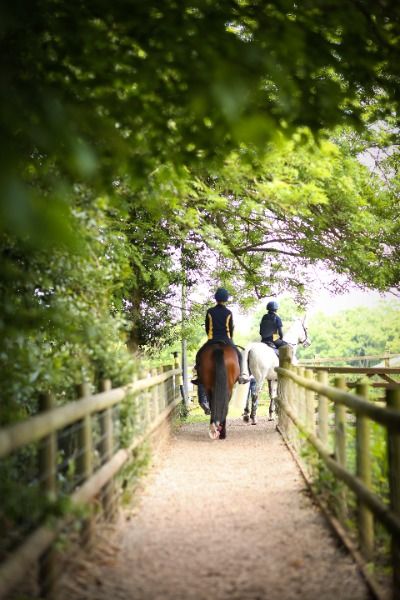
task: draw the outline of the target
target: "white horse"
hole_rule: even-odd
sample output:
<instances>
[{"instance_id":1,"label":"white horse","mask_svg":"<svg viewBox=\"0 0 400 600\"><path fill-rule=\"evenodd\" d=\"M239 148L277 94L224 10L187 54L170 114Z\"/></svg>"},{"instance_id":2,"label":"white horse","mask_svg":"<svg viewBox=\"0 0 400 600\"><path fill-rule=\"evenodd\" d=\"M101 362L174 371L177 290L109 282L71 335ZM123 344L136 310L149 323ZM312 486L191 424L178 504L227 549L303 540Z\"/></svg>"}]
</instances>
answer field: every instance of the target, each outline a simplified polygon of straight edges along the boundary
<instances>
[{"instance_id":1,"label":"white horse","mask_svg":"<svg viewBox=\"0 0 400 600\"><path fill-rule=\"evenodd\" d=\"M277 390L277 374L275 369L279 364L279 359L274 349L263 342L252 342L242 352L243 375L250 378L250 389L247 396L246 405L244 411L243 418L247 423L251 418L251 423L255 425L257 422L256 414L258 405L258 399L265 380L268 381L269 394L270 398L269 413L269 419L272 420ZM309 339L304 317L296 320L289 329L287 333L283 336L283 340L292 346L293 350L293 363L297 364L296 352L298 344L302 344L305 348L311 344ZM249 407L250 400L251 396L251 411Z\"/></svg>"}]
</instances>

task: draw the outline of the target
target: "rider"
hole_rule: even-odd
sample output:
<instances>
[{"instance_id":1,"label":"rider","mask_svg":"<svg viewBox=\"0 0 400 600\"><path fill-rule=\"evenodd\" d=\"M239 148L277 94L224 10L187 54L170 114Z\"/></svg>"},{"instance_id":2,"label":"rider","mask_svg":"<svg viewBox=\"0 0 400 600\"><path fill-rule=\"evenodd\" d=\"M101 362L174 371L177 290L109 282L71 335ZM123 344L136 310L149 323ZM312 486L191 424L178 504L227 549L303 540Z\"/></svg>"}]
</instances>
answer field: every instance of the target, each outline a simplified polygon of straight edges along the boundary
<instances>
[{"instance_id":1,"label":"rider","mask_svg":"<svg viewBox=\"0 0 400 600\"><path fill-rule=\"evenodd\" d=\"M199 357L204 347L211 341L221 341L234 347L238 356L240 371L240 381L244 383L244 377L242 373L242 358L241 353L232 340L233 332L234 328L232 312L225 306L229 298L229 294L227 290L223 288L218 288L214 296L217 303L214 307L208 309L206 314L205 323L205 328L208 338L208 342L201 347L196 356L196 371L198 373ZM198 378L192 380L192 384L199 385Z\"/></svg>"},{"instance_id":2,"label":"rider","mask_svg":"<svg viewBox=\"0 0 400 600\"><path fill-rule=\"evenodd\" d=\"M268 313L263 316L260 325L260 335L264 343L273 348L277 355L279 356L279 348L288 344L283 339L282 319L276 314L279 307L276 301L270 301L266 306Z\"/></svg>"}]
</instances>

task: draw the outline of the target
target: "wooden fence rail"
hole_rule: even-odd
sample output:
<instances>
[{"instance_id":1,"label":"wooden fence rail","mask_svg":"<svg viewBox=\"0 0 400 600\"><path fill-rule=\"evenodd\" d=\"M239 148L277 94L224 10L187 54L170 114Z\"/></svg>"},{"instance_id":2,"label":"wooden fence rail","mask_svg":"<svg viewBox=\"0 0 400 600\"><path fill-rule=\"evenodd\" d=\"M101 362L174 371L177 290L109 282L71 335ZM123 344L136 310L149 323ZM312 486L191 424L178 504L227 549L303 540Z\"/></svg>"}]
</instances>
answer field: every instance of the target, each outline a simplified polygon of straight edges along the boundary
<instances>
[{"instance_id":1,"label":"wooden fence rail","mask_svg":"<svg viewBox=\"0 0 400 600\"><path fill-rule=\"evenodd\" d=\"M324 357L314 356L314 358L304 359L300 361L302 365L309 365L313 366L320 365L333 362L363 362L367 360L379 360L385 362L385 366L390 367L389 363L391 359L398 358L399 354L387 353L386 354L349 356L347 357Z\"/></svg>"},{"instance_id":2,"label":"wooden fence rail","mask_svg":"<svg viewBox=\"0 0 400 600\"><path fill-rule=\"evenodd\" d=\"M317 453L319 459L337 480L344 483L344 487L339 486L335 493L338 518L345 522L349 514L349 505L346 487L355 494L357 500L356 515L359 548L366 561L371 561L374 551L374 517L384 526L391 540L392 600L400 600L400 388L386 390L386 406L378 406L368 400L368 384L359 382L356 387L356 394L347 392L344 377L336 377L335 387L327 385L328 375L327 370L298 367L291 365L291 348L287 346L280 350L280 365L277 369L279 384L279 429L287 440L298 450L301 443L300 438L307 440ZM386 430L388 477L387 485L388 497L380 497L373 489L371 471L370 438L370 422L379 423ZM350 426L354 429L355 449L355 474L348 469L347 440ZM352 417L347 417L347 409L351 411ZM329 402L332 406L330 423ZM389 369L398 373L399 369ZM333 453L329 443L333 443Z\"/></svg>"},{"instance_id":3,"label":"wooden fence rail","mask_svg":"<svg viewBox=\"0 0 400 600\"><path fill-rule=\"evenodd\" d=\"M29 454L38 470L28 485L33 489L37 486L41 498L46 500L48 506L56 506L62 497L68 497L70 508L66 514L56 519L51 518L51 525L44 512L40 523L9 549L1 546L0 581L0 599L5 598L24 577L30 565L38 564L38 586L40 597L56 599L56 553L53 545L61 531L77 518L73 507L87 506L81 529L82 544L90 543L93 521L91 503L100 493L106 519L112 516L113 479L126 462L132 459L132 452L142 444L144 440L164 422L181 401L180 380L181 371L176 360L175 366L161 368L149 376L117 389L111 389L111 382L103 381L100 386L101 393L88 396L88 388L84 385L79 388L80 399L54 409L54 401L51 395L42 395L39 404L41 413L27 420L0 430L0 449L2 485L18 485L15 481L6 481L9 472L15 478L15 469L7 469L7 461L15 460L21 451ZM60 489L67 476L72 478L72 488L66 493ZM5 509L0 506L0 518L7 520ZM127 432L121 431L121 420L125 420ZM113 410L119 410L118 418L113 418ZM58 447L62 440L66 449ZM124 444L119 443L124 433ZM72 470L73 476L68 475L68 469ZM18 465L24 465L25 457ZM119 418L123 409L123 419Z\"/></svg>"}]
</instances>

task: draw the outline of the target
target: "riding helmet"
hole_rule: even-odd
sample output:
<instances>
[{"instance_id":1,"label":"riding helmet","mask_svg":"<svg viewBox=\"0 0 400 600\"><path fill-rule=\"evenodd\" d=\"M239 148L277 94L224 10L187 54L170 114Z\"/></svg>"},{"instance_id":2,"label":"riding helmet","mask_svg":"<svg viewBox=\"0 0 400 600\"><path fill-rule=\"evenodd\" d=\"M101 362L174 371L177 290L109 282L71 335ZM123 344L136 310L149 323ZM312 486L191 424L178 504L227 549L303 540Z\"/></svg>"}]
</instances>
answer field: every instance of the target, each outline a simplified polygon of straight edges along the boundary
<instances>
[{"instance_id":1,"label":"riding helmet","mask_svg":"<svg viewBox=\"0 0 400 600\"><path fill-rule=\"evenodd\" d=\"M277 311L279 307L276 301L269 301L267 305L267 310L273 311Z\"/></svg>"},{"instance_id":2,"label":"riding helmet","mask_svg":"<svg viewBox=\"0 0 400 600\"><path fill-rule=\"evenodd\" d=\"M228 298L229 298L229 294L227 290L223 288L218 288L214 296L216 301L219 302L227 302Z\"/></svg>"}]
</instances>

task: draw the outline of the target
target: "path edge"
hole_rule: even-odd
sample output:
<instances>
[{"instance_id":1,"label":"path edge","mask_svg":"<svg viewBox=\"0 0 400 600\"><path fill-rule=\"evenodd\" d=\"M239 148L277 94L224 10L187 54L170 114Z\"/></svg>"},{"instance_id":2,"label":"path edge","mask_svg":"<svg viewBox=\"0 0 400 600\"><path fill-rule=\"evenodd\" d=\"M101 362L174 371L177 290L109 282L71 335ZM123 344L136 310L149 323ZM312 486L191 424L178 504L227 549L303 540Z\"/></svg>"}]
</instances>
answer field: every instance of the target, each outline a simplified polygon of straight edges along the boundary
<instances>
[{"instance_id":1,"label":"path edge","mask_svg":"<svg viewBox=\"0 0 400 600\"><path fill-rule=\"evenodd\" d=\"M345 547L358 567L359 571L374 599L375 600L388 600L387 595L379 585L368 572L367 565L361 554L356 547L339 521L332 515L327 506L315 493L312 487L311 481L306 472L299 458L289 442L278 425L275 426L277 430L295 462L306 484L314 503L318 506L334 534Z\"/></svg>"}]
</instances>

